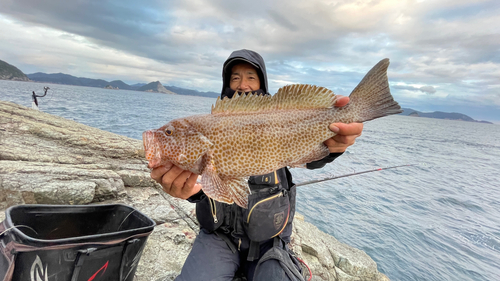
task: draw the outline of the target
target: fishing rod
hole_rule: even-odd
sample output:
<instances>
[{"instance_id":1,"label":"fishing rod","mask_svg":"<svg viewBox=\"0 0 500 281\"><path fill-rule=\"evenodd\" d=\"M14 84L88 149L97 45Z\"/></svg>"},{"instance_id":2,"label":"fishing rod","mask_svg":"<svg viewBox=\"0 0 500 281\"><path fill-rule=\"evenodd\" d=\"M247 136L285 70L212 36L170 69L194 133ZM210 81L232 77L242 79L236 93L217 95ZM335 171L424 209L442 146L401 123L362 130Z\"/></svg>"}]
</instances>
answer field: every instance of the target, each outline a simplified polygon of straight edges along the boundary
<instances>
[{"instance_id":1,"label":"fishing rod","mask_svg":"<svg viewBox=\"0 0 500 281\"><path fill-rule=\"evenodd\" d=\"M297 183L296 186L302 186L310 184L317 183L330 180L346 177L362 174L379 171L397 168L404 167L415 166L419 164L405 164L407 165L402 165L387 167L380 168L358 172L331 177L316 180L304 181L306 182Z\"/></svg>"}]
</instances>

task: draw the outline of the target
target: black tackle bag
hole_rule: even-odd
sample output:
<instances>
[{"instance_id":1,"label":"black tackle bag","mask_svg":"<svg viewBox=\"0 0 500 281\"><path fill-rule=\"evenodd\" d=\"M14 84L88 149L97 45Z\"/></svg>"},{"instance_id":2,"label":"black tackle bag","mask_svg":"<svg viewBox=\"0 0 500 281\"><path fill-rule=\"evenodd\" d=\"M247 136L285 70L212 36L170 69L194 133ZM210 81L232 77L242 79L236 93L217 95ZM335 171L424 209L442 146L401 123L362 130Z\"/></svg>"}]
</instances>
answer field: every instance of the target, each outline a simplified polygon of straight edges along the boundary
<instances>
[{"instance_id":1,"label":"black tackle bag","mask_svg":"<svg viewBox=\"0 0 500 281\"><path fill-rule=\"evenodd\" d=\"M0 225L0 281L90 281L109 280L132 281L139 261L147 239L155 225L154 221L132 207L119 204L109 205L80 205L76 206L60 205L24 205L12 206L6 210L6 218Z\"/></svg>"}]
</instances>

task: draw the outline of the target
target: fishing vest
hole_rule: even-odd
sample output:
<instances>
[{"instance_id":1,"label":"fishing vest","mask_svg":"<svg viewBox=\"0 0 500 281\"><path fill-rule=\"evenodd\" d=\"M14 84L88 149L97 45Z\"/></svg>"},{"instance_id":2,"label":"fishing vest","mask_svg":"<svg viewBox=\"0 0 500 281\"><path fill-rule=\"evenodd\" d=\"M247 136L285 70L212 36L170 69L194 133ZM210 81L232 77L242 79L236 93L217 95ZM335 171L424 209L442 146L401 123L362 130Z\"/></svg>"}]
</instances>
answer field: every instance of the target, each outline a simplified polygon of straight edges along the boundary
<instances>
[{"instance_id":1,"label":"fishing vest","mask_svg":"<svg viewBox=\"0 0 500 281\"><path fill-rule=\"evenodd\" d=\"M292 222L295 212L295 200L296 192L295 187L291 181L291 175L287 168L283 168L265 175L250 177L248 181L251 192L248 199L248 208L244 209L235 204L230 205L216 201L206 196L196 204L196 215L201 227L207 231L214 233L226 242L233 252L240 251L248 249L247 261L259 260L260 252L260 243L271 239L275 237L279 237L286 242L290 242L290 237L292 233Z\"/></svg>"}]
</instances>

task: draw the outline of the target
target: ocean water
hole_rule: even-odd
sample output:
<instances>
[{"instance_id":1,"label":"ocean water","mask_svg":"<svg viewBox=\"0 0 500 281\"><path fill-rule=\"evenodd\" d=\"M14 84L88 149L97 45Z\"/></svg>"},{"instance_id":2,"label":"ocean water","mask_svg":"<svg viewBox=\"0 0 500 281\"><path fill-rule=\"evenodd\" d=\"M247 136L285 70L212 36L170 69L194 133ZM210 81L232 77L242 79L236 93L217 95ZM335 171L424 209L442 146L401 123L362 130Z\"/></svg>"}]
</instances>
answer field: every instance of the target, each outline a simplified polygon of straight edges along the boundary
<instances>
[{"instance_id":1,"label":"ocean water","mask_svg":"<svg viewBox=\"0 0 500 281\"><path fill-rule=\"evenodd\" d=\"M500 280L500 126L496 125L402 116L390 116L365 123L363 134L347 152L331 164L320 170L291 169L296 182L353 173L376 168L416 163L416 166L380 171L299 187L297 196L298 210L311 222L340 241L363 250L377 262L379 271L383 272L392 280ZM40 110L105 130L140 140L143 130L159 127L175 118L196 114L209 113L215 98L176 96L153 93L0 80L0 99L31 107L31 90L41 94L45 85L51 88L46 97L39 99Z\"/></svg>"}]
</instances>

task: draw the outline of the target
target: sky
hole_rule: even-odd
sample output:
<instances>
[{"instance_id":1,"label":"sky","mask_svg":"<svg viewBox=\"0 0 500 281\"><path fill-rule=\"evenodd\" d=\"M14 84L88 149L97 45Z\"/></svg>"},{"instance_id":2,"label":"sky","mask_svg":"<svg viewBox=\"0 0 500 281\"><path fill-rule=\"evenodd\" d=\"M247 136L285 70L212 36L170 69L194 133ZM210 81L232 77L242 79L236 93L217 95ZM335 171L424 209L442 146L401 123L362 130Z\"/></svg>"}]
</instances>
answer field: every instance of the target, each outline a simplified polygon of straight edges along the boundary
<instances>
[{"instance_id":1,"label":"sky","mask_svg":"<svg viewBox=\"0 0 500 281\"><path fill-rule=\"evenodd\" d=\"M247 1L225 0L116 1L18 0L0 0L0 59L17 67L26 74L38 72L70 74L74 76L108 80L121 80L129 84L159 81L163 84L204 91L220 92L222 64L233 50L248 49L259 52L266 61L271 94L287 84L303 83L326 87L341 95L348 95L373 65L386 57L391 61L388 73L391 92L401 106L427 112L438 111L464 113L477 120L500 121L500 0L419 0L413 1L395 0L351 1L293 0L259 0Z\"/></svg>"}]
</instances>

